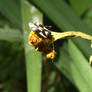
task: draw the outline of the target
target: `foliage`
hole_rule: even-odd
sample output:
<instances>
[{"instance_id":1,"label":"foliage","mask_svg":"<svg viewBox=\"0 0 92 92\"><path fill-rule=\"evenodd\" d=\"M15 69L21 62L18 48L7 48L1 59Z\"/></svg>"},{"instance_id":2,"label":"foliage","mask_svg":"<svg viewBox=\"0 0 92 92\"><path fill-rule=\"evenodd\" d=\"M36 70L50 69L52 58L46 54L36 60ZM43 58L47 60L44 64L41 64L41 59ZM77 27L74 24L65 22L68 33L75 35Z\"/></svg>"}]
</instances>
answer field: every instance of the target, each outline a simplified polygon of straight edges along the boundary
<instances>
[{"instance_id":1,"label":"foliage","mask_svg":"<svg viewBox=\"0 0 92 92\"><path fill-rule=\"evenodd\" d=\"M28 44L28 36L30 31L31 31L29 27L28 28L28 23L31 21L37 20L42 21L46 25L52 26L51 30L56 31L78 31L86 33L90 35L92 35L92 31L91 33L92 27L92 6L91 8L92 1L90 0L38 0L0 0L0 92L53 92L79 92L77 91L84 92L91 92L92 90L92 71L91 67L88 62L89 58L92 53L92 49L90 47L90 42L86 40L79 38L74 38L63 40L59 40L54 43L57 54L56 58L53 61L44 59L44 55L41 55L41 53L35 51L33 47Z\"/></svg>"}]
</instances>

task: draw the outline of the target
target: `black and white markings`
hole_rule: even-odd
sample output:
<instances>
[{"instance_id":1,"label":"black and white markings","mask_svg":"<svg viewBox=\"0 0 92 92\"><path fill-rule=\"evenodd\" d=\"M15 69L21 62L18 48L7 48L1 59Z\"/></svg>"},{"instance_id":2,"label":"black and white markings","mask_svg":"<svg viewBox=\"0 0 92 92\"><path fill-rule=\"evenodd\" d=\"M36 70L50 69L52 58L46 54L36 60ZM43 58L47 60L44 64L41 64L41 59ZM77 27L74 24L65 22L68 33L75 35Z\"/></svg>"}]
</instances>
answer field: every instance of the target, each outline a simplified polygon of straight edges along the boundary
<instances>
[{"instance_id":1,"label":"black and white markings","mask_svg":"<svg viewBox=\"0 0 92 92\"><path fill-rule=\"evenodd\" d=\"M39 23L35 23L31 22L30 21L29 26L32 30L33 31L35 31L37 35L43 38L47 38L51 39L52 38L51 33L51 31L49 30L43 25Z\"/></svg>"}]
</instances>

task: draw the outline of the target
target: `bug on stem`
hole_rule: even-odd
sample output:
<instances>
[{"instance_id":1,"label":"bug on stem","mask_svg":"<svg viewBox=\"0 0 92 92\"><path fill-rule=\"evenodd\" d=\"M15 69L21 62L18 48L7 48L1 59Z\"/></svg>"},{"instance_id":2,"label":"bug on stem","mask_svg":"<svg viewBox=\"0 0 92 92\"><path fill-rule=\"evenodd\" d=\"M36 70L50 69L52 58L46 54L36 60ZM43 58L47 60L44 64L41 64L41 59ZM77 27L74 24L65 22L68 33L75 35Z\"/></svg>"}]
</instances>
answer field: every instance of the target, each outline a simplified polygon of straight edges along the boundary
<instances>
[{"instance_id":1,"label":"bug on stem","mask_svg":"<svg viewBox=\"0 0 92 92\"><path fill-rule=\"evenodd\" d=\"M34 46L36 51L40 51L44 53L47 59L54 59L56 57L56 53L54 49L50 48L49 47L49 46L54 40L53 36L51 35L51 31L46 28L45 26L40 23L35 23L31 22L30 21L29 26L32 30L29 35L29 44L33 46Z\"/></svg>"}]
</instances>

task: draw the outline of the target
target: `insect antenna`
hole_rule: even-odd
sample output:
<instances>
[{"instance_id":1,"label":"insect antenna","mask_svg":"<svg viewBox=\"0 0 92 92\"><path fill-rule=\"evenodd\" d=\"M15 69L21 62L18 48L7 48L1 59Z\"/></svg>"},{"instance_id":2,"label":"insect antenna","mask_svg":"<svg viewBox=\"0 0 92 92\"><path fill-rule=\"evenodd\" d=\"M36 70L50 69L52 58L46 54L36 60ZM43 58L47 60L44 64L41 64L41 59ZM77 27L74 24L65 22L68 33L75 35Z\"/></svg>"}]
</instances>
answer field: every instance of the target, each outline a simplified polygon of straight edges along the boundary
<instances>
[{"instance_id":1,"label":"insect antenna","mask_svg":"<svg viewBox=\"0 0 92 92\"><path fill-rule=\"evenodd\" d=\"M51 29L52 26L46 26L44 27L48 29L48 30Z\"/></svg>"}]
</instances>

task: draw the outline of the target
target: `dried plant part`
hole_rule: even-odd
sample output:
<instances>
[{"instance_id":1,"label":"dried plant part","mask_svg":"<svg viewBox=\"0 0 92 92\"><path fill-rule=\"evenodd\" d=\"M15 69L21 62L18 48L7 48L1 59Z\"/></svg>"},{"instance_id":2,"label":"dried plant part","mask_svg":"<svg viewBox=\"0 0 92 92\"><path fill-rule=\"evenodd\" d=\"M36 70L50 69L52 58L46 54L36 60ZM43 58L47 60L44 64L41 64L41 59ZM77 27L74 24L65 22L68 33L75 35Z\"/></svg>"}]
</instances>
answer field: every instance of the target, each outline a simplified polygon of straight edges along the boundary
<instances>
[{"instance_id":1,"label":"dried plant part","mask_svg":"<svg viewBox=\"0 0 92 92\"><path fill-rule=\"evenodd\" d=\"M71 37L78 37L89 40L90 41L92 41L92 36L86 34L81 32L77 32L71 31L69 32L64 32L60 33L56 32L51 32L52 36L56 39L55 40L61 39L65 39Z\"/></svg>"}]
</instances>

